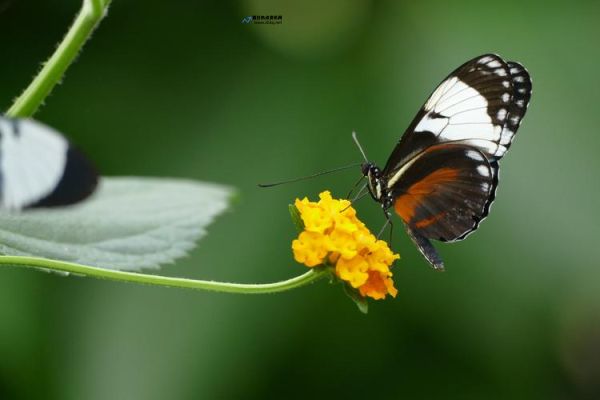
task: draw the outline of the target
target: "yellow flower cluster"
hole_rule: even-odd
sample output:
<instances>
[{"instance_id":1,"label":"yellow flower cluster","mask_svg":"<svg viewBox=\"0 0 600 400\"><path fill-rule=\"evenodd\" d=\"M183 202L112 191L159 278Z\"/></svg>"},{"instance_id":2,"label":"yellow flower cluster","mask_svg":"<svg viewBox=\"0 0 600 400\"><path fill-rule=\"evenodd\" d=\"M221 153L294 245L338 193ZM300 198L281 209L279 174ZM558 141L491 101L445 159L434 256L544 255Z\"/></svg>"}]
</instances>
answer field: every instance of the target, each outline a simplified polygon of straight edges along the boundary
<instances>
[{"instance_id":1,"label":"yellow flower cluster","mask_svg":"<svg viewBox=\"0 0 600 400\"><path fill-rule=\"evenodd\" d=\"M321 201L311 202L306 198L301 200L296 199L295 203L304 224L304 230L292 244L295 260L309 267L320 265L326 261L335 266L335 272L338 277L359 291L363 297L367 296L376 299L383 299L388 294L395 298L397 291L393 284L392 275L389 267L399 256L391 251L386 242L377 239L356 216L356 212L351 206L349 201L333 199L329 191L324 191L319 196Z\"/></svg>"}]
</instances>

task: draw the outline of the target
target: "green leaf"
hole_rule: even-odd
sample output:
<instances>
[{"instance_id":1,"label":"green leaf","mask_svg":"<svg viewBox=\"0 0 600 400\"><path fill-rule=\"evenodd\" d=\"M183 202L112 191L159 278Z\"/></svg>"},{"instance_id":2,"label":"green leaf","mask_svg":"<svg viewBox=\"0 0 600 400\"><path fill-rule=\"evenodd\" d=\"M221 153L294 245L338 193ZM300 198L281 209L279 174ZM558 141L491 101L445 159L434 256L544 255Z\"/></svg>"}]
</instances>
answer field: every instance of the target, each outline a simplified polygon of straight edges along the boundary
<instances>
[{"instance_id":1,"label":"green leaf","mask_svg":"<svg viewBox=\"0 0 600 400\"><path fill-rule=\"evenodd\" d=\"M116 178L103 178L96 193L88 200L70 207L27 210L20 213L0 212L0 253L7 255L33 256L73 262L110 269L137 270L144 268L156 268L163 263L170 263L183 256L195 246L195 242L206 234L205 228L221 213L227 208L232 192L230 188L210 183L171 179L120 177Z\"/></svg>"},{"instance_id":2,"label":"green leaf","mask_svg":"<svg viewBox=\"0 0 600 400\"><path fill-rule=\"evenodd\" d=\"M295 205L291 204L288 205L290 215L293 223L299 234L300 233L304 230L304 223L302 219L299 211Z\"/></svg>"},{"instance_id":3,"label":"green leaf","mask_svg":"<svg viewBox=\"0 0 600 400\"><path fill-rule=\"evenodd\" d=\"M364 314L368 314L368 302L366 298L360 295L358 291L347 284L342 282L343 287L346 294L355 304L358 308L360 312Z\"/></svg>"}]
</instances>

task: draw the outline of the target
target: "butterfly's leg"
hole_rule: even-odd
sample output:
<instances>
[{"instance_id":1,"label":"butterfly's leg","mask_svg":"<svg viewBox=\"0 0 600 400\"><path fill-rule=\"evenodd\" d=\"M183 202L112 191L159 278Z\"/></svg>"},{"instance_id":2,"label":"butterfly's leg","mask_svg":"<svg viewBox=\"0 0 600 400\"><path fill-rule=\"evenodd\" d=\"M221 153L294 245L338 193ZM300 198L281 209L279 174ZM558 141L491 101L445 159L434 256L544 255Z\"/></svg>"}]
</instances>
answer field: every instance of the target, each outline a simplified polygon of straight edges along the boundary
<instances>
[{"instance_id":1,"label":"butterfly's leg","mask_svg":"<svg viewBox=\"0 0 600 400\"><path fill-rule=\"evenodd\" d=\"M359 200L366 196L369 192L368 191L364 191L367 184L364 184L362 188L358 191L358 193L353 199L349 199L350 203L349 205L340 211L340 212L344 212L345 211L353 205Z\"/></svg>"},{"instance_id":2,"label":"butterfly's leg","mask_svg":"<svg viewBox=\"0 0 600 400\"><path fill-rule=\"evenodd\" d=\"M377 239L380 239L381 236L389 224L391 230L390 231L390 244L391 242L391 237L392 239L391 232L392 234L393 224L391 218L391 213L388 211L384 211L384 215L386 219L386 221L383 226L379 232L377 236Z\"/></svg>"},{"instance_id":3,"label":"butterfly's leg","mask_svg":"<svg viewBox=\"0 0 600 400\"><path fill-rule=\"evenodd\" d=\"M358 186L360 183L364 178L364 176L360 176L359 180L354 184L346 197L346 199L350 199L352 194ZM362 192L362 189L361 190ZM360 194L360 191L359 192Z\"/></svg>"},{"instance_id":4,"label":"butterfly's leg","mask_svg":"<svg viewBox=\"0 0 600 400\"><path fill-rule=\"evenodd\" d=\"M388 243L390 248L392 247L392 241L393 227L393 223L391 217L391 213L390 215L389 211L386 211L386 217L389 224L390 229L389 232L389 239Z\"/></svg>"},{"instance_id":5,"label":"butterfly's leg","mask_svg":"<svg viewBox=\"0 0 600 400\"><path fill-rule=\"evenodd\" d=\"M378 241L379 240L384 231L390 222L391 221L387 220L386 221L383 226L380 230L377 236Z\"/></svg>"}]
</instances>

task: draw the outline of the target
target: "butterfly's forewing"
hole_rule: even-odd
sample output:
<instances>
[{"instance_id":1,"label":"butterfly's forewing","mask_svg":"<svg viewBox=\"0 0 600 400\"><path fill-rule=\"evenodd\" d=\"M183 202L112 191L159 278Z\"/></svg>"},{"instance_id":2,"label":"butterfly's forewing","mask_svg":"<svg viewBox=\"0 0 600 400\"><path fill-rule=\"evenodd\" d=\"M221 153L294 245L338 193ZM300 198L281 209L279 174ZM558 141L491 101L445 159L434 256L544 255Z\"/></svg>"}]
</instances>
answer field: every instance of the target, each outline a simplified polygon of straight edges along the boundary
<instances>
[{"instance_id":1,"label":"butterfly's forewing","mask_svg":"<svg viewBox=\"0 0 600 400\"><path fill-rule=\"evenodd\" d=\"M528 72L522 65L516 62L507 62L511 76L511 80L513 87L513 97L508 110L508 115L503 132L510 142L504 145L508 148L511 144L517 130L525 114L531 97L532 89L532 83Z\"/></svg>"},{"instance_id":2,"label":"butterfly's forewing","mask_svg":"<svg viewBox=\"0 0 600 400\"><path fill-rule=\"evenodd\" d=\"M95 169L87 159L79 152L59 133L47 126L32 120L17 120L0 117L0 208L15 210L33 207L43 207L67 205L75 203L90 195L97 185L98 177Z\"/></svg>"},{"instance_id":3,"label":"butterfly's forewing","mask_svg":"<svg viewBox=\"0 0 600 400\"><path fill-rule=\"evenodd\" d=\"M531 83L528 72L518 63L505 61L497 55L487 54L469 61L455 70L437 87L416 116L392 153L383 171L391 187L399 179L403 167L411 159L428 147L441 143L460 143L475 147L485 154L490 161L497 161L505 154L525 113L531 93Z\"/></svg>"}]
</instances>

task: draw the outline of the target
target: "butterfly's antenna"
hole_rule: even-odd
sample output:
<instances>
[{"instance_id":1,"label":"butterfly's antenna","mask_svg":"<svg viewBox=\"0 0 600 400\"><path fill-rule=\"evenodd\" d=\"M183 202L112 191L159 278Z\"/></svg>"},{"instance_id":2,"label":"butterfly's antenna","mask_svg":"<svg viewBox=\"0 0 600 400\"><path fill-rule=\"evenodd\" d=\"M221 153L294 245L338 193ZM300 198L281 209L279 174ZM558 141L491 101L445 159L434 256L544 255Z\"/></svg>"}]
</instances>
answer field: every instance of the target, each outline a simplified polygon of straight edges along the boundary
<instances>
[{"instance_id":1,"label":"butterfly's antenna","mask_svg":"<svg viewBox=\"0 0 600 400\"><path fill-rule=\"evenodd\" d=\"M348 165L328 170L319 172L311 175L292 179L272 183L260 184L257 185L264 188L277 186L283 184L291 183L300 181L314 178L323 175L343 170L356 167L361 165L361 163L355 163Z\"/></svg>"},{"instance_id":2,"label":"butterfly's antenna","mask_svg":"<svg viewBox=\"0 0 600 400\"><path fill-rule=\"evenodd\" d=\"M368 162L368 159L364 151L357 138L357 135L355 131L352 132L352 137L360 151L365 161Z\"/></svg>"}]
</instances>

